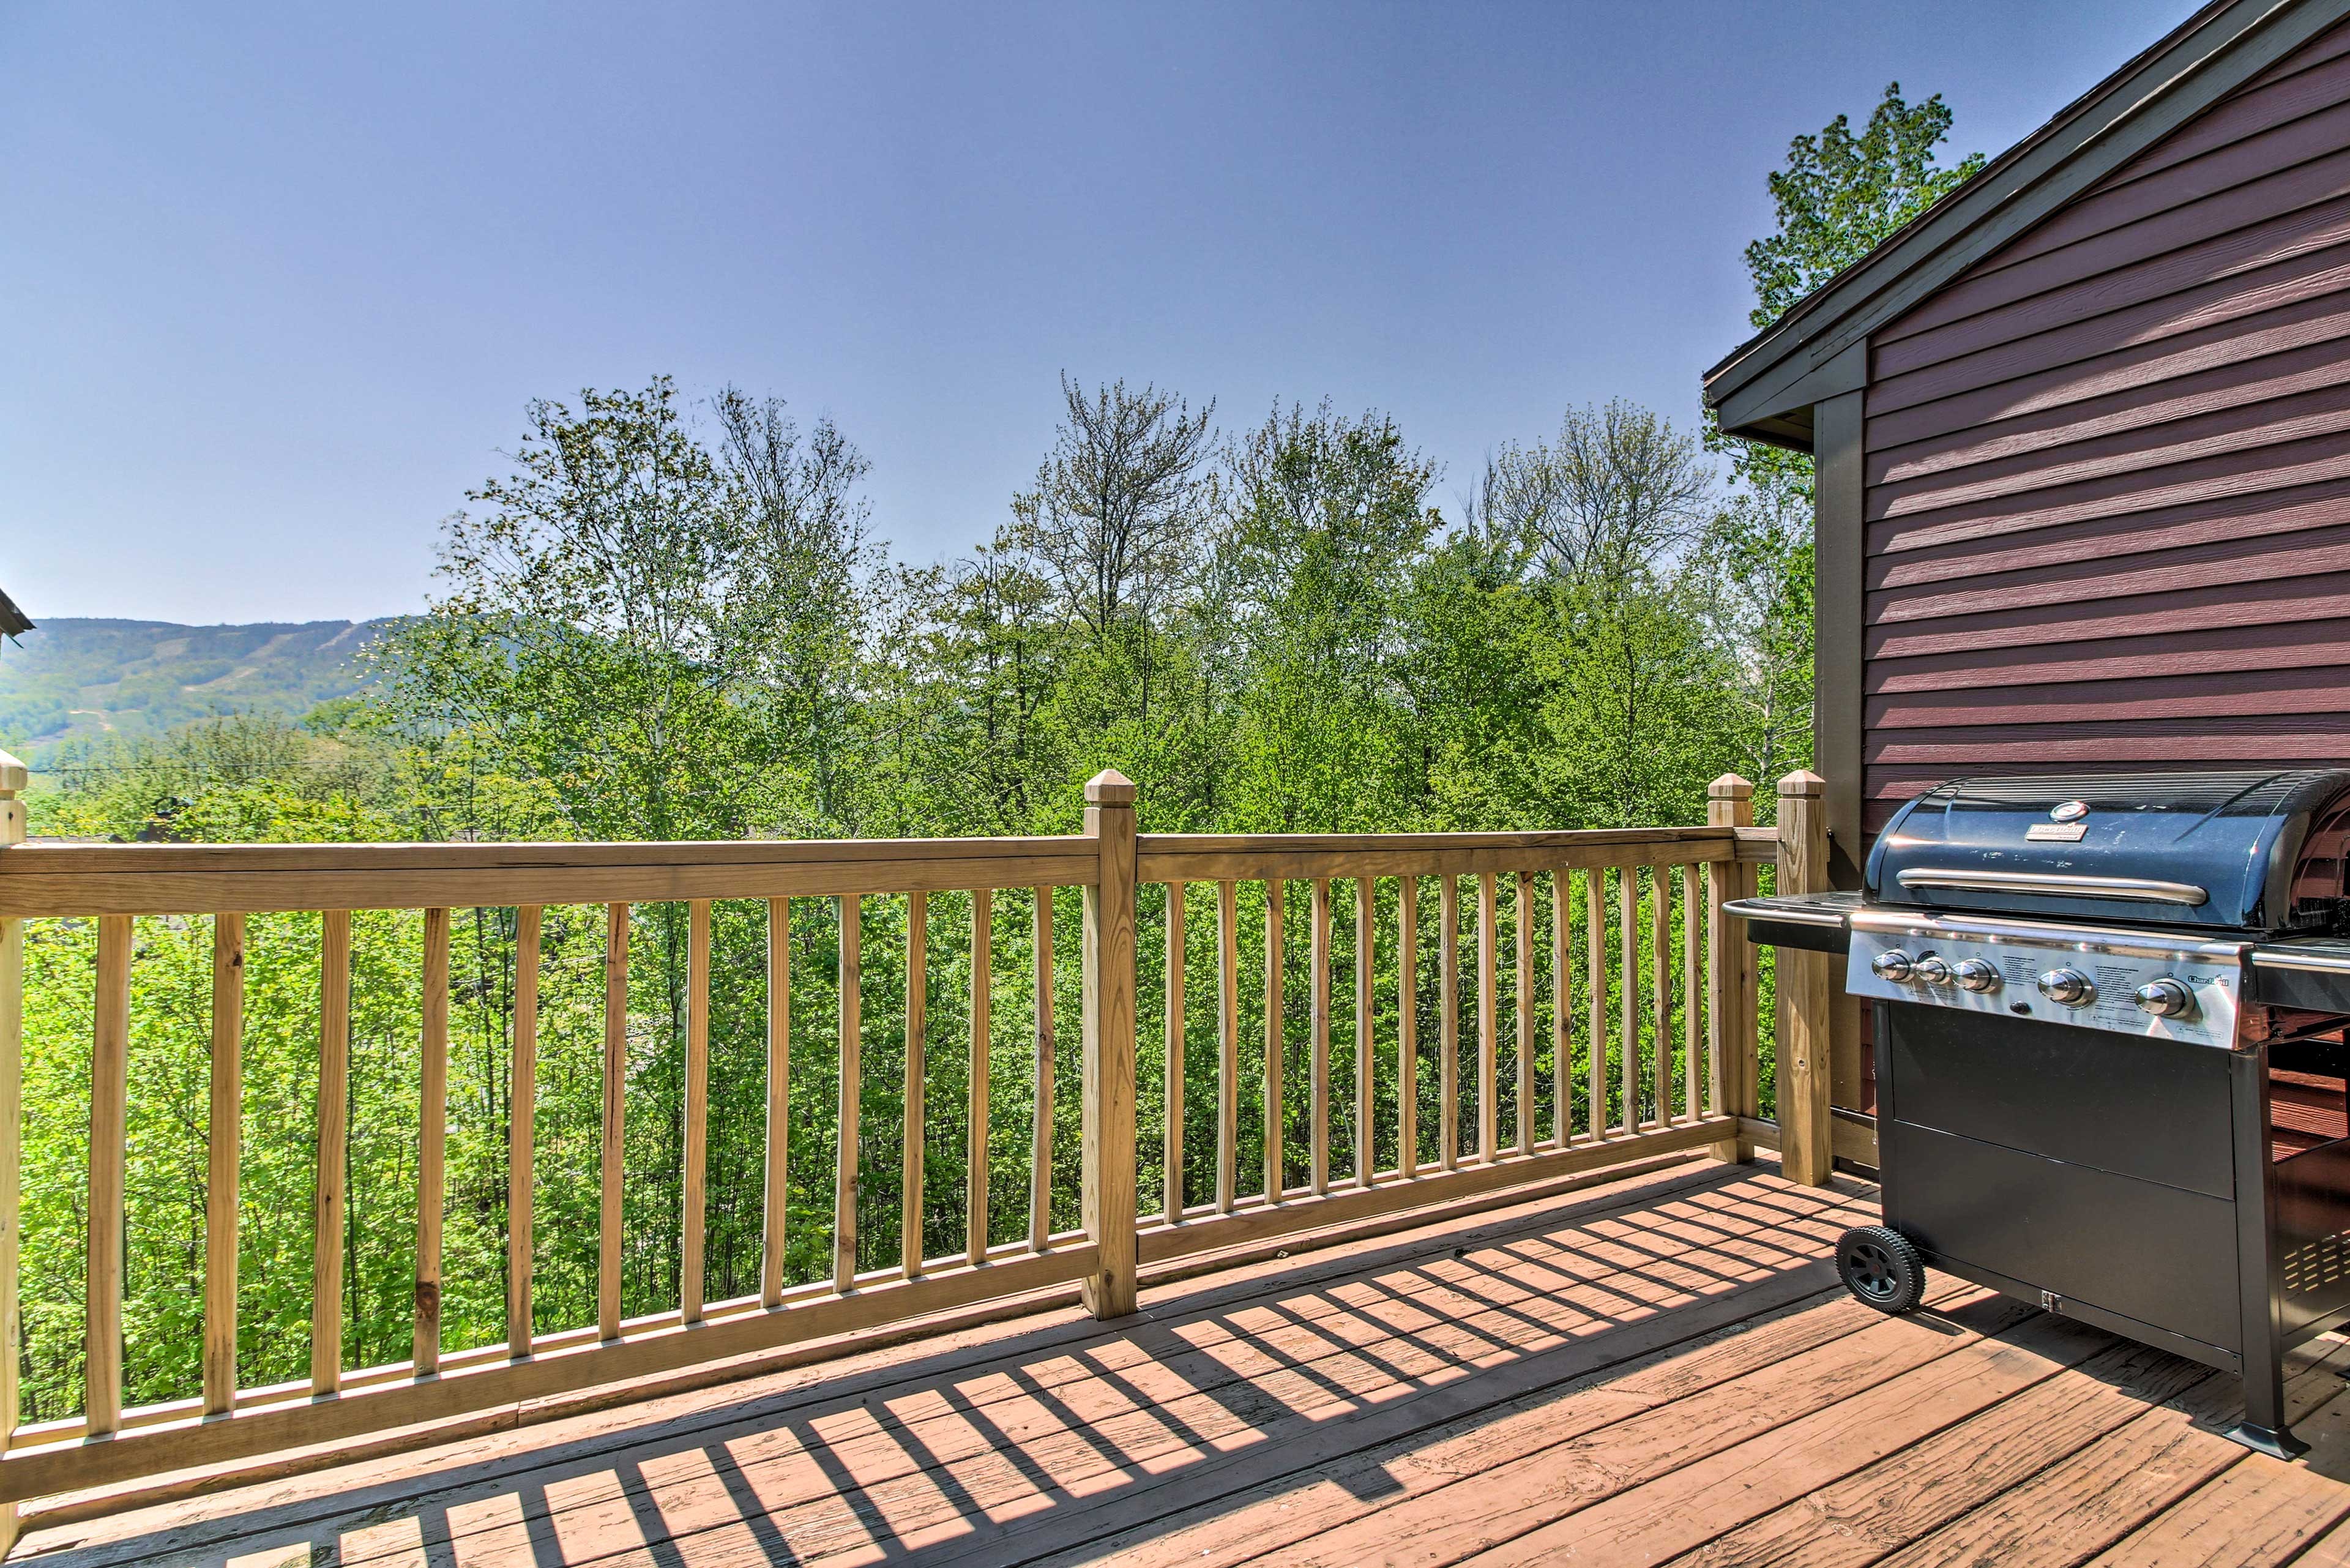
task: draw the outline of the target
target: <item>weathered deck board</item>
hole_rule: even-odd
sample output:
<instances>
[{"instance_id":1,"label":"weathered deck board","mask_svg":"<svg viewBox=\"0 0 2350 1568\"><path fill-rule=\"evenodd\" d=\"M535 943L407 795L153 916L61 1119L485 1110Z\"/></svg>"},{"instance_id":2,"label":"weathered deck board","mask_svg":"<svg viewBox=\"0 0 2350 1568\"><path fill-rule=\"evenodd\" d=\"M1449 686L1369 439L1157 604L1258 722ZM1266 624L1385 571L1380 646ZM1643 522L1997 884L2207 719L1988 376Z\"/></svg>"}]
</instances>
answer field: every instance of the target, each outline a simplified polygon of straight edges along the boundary
<instances>
[{"instance_id":1,"label":"weathered deck board","mask_svg":"<svg viewBox=\"0 0 2350 1568\"><path fill-rule=\"evenodd\" d=\"M2154 1402L2176 1397L2217 1375L2168 1354L2125 1343L2111 1345L2081 1365L2089 1379L2054 1378L1711 1541L1675 1561L1676 1568L1754 1568L1799 1563L1808 1568L1861 1568L1954 1521L2116 1429Z\"/></svg>"},{"instance_id":2,"label":"weathered deck board","mask_svg":"<svg viewBox=\"0 0 2350 1568\"><path fill-rule=\"evenodd\" d=\"M1867 1188L1794 1189L1771 1168L1693 1161L1604 1187L1407 1232L1152 1284L1138 1318L1100 1325L1065 1306L729 1385L81 1523L32 1521L21 1552L56 1564L338 1563L346 1568L911 1563L1328 1563L1578 1561L1696 1564L2350 1563L2350 1402L2323 1345L2300 1356L2289 1389L2316 1452L2293 1466L2252 1457L2216 1434L2235 1411L2234 1380L1946 1280L1919 1315L1886 1320L1844 1297L1824 1260L1838 1230L1874 1213Z\"/></svg>"},{"instance_id":3,"label":"weathered deck board","mask_svg":"<svg viewBox=\"0 0 2350 1568\"><path fill-rule=\"evenodd\" d=\"M2252 1454L2094 1560L2093 1568L2118 1568L2133 1564L2282 1564L2350 1511L2350 1489L2300 1467Z\"/></svg>"},{"instance_id":4,"label":"weathered deck board","mask_svg":"<svg viewBox=\"0 0 2350 1568\"><path fill-rule=\"evenodd\" d=\"M1656 1481L1674 1492L1690 1478L1722 1474L1718 1460L1749 1447L1808 1435L1823 1417L1832 1417L1847 1444L1879 1409L1902 1409L1979 1386L2006 1389L2014 1376L2029 1372L2028 1355L2005 1366L1992 1359L2015 1347L1956 1325L1972 1317L1992 1331L2021 1323L2023 1310L1970 1292L1960 1316L1875 1323L1782 1363L1559 1442L1544 1409L1511 1425L1506 1442L1483 1444L1482 1463L1447 1467L1453 1484L1372 1512L1284 1553L1284 1561L1322 1565L1366 1562L1451 1563L1483 1552L1558 1553L1565 1540L1596 1540L1606 1548L1594 1561L1629 1560L1641 1538L1656 1539L1669 1521L1689 1527L1685 1498L1653 1505L1643 1496ZM1784 1482L1788 1455L1774 1454L1780 1473L1753 1477L1756 1485ZM1726 1473L1747 1476L1751 1460L1740 1459Z\"/></svg>"},{"instance_id":5,"label":"weathered deck board","mask_svg":"<svg viewBox=\"0 0 2350 1568\"><path fill-rule=\"evenodd\" d=\"M2220 1376L2199 1383L2187 1397L2147 1410L2113 1433L1947 1528L1882 1561L1906 1568L1932 1564L2075 1564L2085 1561L2248 1457L2245 1449L2220 1436L2217 1430L2241 1413L2234 1380ZM2339 1380L2319 1368L2306 1373L2287 1390L2296 1417L2339 1392Z\"/></svg>"}]
</instances>

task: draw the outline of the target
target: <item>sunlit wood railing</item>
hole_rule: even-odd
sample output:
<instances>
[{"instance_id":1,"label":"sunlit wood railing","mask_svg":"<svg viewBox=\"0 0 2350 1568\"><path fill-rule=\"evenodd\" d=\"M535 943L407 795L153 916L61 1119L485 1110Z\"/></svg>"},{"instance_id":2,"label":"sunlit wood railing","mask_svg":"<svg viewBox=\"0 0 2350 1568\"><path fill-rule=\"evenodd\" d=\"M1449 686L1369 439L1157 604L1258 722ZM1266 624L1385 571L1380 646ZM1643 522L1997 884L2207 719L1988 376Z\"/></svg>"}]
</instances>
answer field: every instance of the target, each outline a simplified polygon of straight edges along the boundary
<instances>
[{"instance_id":1,"label":"sunlit wood railing","mask_svg":"<svg viewBox=\"0 0 2350 1568\"><path fill-rule=\"evenodd\" d=\"M1247 1241L1437 1205L1682 1149L1742 1159L1777 1131L1762 1118L1755 961L1721 909L1777 852L1741 780L1717 781L1705 826L1616 831L1370 836L1137 836L1131 783L1107 773L1088 784L1086 831L1064 837L791 843L53 846L22 844L21 769L1 765L0 869L0 1331L15 1345L25 926L36 921L94 922L83 1411L18 1427L15 1356L0 1356L0 1500L15 1501L320 1445L1076 1283L1097 1316L1133 1312L1139 1270ZM124 1218L134 929L140 919L210 917L213 946L201 1396L126 1408L123 1386ZM238 1234L248 916L316 915L317 1048L308 1378L254 1387L238 1377ZM412 1355L395 1366L347 1366L343 1281L355 910L421 911ZM534 1328L534 1133L544 912L580 905L604 909L600 1158L594 1322ZM453 910L513 910L509 1115L505 1134L504 1339L447 1350L442 1320ZM686 905L681 1258L673 1310L623 1316L631 908ZM713 901L765 907L765 1142L758 1290L736 1299L706 1300ZM791 1082L794 908L821 899L837 909L837 1096L827 1279L787 1282ZM931 898L968 898L968 1174L959 1251L930 1256L924 1157L934 954ZM990 1242L998 894L1010 890L1031 963L1032 1131L1025 1235ZM1083 909L1079 1081L1056 1083L1054 889L1077 889ZM895 1136L901 1167L899 1254L884 1267L859 1266L859 1169L875 1138ZM901 1125L885 1133L859 1107L875 1024L903 1027ZM1053 1229L1056 1095L1082 1103L1081 1230ZM906 966L902 1018L868 1020L860 977L875 962ZM865 942L867 904L901 899L902 950L876 954ZM1147 931L1157 965L1149 997L1139 994L1136 952ZM1149 1039L1149 1096L1139 1094L1138 1040Z\"/></svg>"},{"instance_id":2,"label":"sunlit wood railing","mask_svg":"<svg viewBox=\"0 0 2350 1568\"><path fill-rule=\"evenodd\" d=\"M1425 835L1142 836L1137 876L1164 909L1162 1189L1139 1224L1139 1259L1149 1264L1260 1238L1461 1198L1671 1150L1706 1147L1737 1158L1753 1123L1753 962L1719 903L1744 890L1759 845L1728 820L1704 828ZM1194 1189L1186 1179L1187 1026L1194 988L1216 1017L1211 1178ZM1308 1002L1303 1060L1293 1061L1283 1027L1293 953L1302 935ZM1261 1021L1242 1016L1243 889L1259 926ZM1243 1043L1254 1045L1261 1127L1242 1127ZM1195 963L1189 937L1195 904L1214 932L1206 963ZM1283 1082L1301 1065L1306 1077L1304 1116L1296 1116ZM1244 1130L1263 1152L1259 1169L1240 1168ZM1744 784L1725 780L1725 798L1745 805ZM1344 1017L1332 1000L1343 979L1351 996Z\"/></svg>"}]
</instances>

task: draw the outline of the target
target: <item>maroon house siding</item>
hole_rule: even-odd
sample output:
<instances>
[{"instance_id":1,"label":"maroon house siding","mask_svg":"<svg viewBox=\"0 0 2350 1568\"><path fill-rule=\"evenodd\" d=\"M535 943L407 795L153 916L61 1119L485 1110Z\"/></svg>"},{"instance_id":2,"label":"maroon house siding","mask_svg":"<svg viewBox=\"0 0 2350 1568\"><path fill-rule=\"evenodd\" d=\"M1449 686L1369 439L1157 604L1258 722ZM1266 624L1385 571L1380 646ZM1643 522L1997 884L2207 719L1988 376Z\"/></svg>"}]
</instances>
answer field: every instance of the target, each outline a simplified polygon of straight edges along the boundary
<instances>
[{"instance_id":1,"label":"maroon house siding","mask_svg":"<svg viewBox=\"0 0 2350 1568\"><path fill-rule=\"evenodd\" d=\"M2350 762L2350 24L2320 36L1870 336L1864 423L1863 827L1874 835L1901 800L1944 778L1972 771Z\"/></svg>"}]
</instances>

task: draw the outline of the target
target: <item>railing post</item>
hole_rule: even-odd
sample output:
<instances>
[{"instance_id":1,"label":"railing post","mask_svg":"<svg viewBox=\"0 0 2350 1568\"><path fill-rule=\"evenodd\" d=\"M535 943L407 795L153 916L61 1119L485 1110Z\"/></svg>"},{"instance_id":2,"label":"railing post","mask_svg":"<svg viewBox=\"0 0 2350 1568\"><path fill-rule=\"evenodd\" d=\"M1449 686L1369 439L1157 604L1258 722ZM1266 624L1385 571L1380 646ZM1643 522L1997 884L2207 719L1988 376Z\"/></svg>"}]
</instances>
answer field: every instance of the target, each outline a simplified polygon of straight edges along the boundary
<instances>
[{"instance_id":1,"label":"railing post","mask_svg":"<svg viewBox=\"0 0 2350 1568\"><path fill-rule=\"evenodd\" d=\"M1830 1053L1832 991L1828 955L1782 948L1777 960L1777 1100L1783 1172L1789 1179L1810 1186L1826 1186L1831 1172ZM1797 770L1778 782L1777 893L1783 894L1829 891L1825 780L1808 770Z\"/></svg>"},{"instance_id":2,"label":"railing post","mask_svg":"<svg viewBox=\"0 0 2350 1568\"><path fill-rule=\"evenodd\" d=\"M1137 1305L1136 954L1137 850L1133 783L1114 770L1105 770L1087 784L1086 833L1097 841L1099 857L1096 881L1085 889L1083 1027L1083 1216L1087 1232L1099 1251L1098 1270L1083 1283L1086 1304L1097 1319L1130 1315Z\"/></svg>"},{"instance_id":3,"label":"railing post","mask_svg":"<svg viewBox=\"0 0 2350 1568\"><path fill-rule=\"evenodd\" d=\"M1732 857L1709 867L1711 896L1707 927L1711 945L1709 966L1711 1074L1715 1095L1711 1108L1724 1116L1759 1117L1758 972L1754 947L1746 940L1741 924L1721 914L1721 905L1729 899L1752 896L1756 889L1756 867L1738 858L1735 829L1753 826L1752 784L1736 774L1723 774L1708 786L1708 825L1732 829ZM1713 1157L1731 1162L1751 1162L1754 1150L1751 1138L1733 1137L1709 1147Z\"/></svg>"},{"instance_id":4,"label":"railing post","mask_svg":"<svg viewBox=\"0 0 2350 1568\"><path fill-rule=\"evenodd\" d=\"M20 1161L22 1063L23 924L17 918L0 918L0 1450L14 1435L19 1417L19 1347ZM20 796L28 784L28 770L17 758L0 751L0 853L26 838L26 805ZM5 1552L16 1541L20 1525L17 1503L0 1504L0 1552Z\"/></svg>"}]
</instances>

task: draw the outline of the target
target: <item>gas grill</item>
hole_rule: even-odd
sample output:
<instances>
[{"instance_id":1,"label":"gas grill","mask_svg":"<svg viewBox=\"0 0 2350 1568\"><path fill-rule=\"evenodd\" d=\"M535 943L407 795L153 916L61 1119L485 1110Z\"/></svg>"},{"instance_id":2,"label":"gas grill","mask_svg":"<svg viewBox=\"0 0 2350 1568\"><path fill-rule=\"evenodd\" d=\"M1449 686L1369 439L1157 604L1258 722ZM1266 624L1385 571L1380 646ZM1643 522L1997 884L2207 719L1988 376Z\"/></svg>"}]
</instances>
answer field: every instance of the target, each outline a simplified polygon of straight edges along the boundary
<instances>
[{"instance_id":1,"label":"gas grill","mask_svg":"<svg viewBox=\"0 0 2350 1568\"><path fill-rule=\"evenodd\" d=\"M2304 770L1956 780L1904 805L1869 852L1862 892L1732 900L1752 940L1846 955L1846 989L1871 1003L1883 1223L1847 1233L1837 1249L1844 1282L1866 1303L1897 1313L1917 1305L1929 1266L2241 1376L2246 1415L2230 1437L2279 1457L2305 1451L2285 1425L2282 1365L2286 1351L2350 1319L2350 1044L2349 771Z\"/></svg>"}]
</instances>

